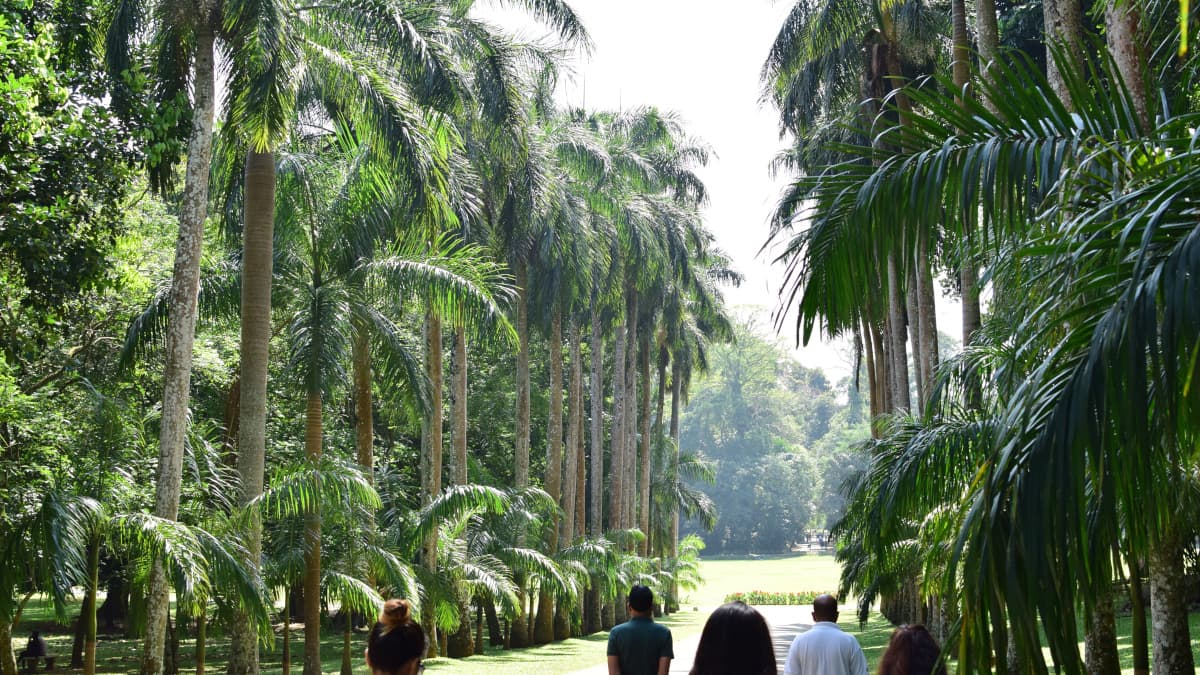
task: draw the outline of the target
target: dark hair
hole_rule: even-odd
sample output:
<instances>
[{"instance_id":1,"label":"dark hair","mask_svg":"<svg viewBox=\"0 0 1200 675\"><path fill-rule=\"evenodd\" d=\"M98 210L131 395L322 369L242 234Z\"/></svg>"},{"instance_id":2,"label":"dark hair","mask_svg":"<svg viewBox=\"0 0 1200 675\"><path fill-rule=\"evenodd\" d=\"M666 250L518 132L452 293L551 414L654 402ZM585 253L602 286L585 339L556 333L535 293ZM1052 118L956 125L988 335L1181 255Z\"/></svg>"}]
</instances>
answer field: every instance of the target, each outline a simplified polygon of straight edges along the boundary
<instances>
[{"instance_id":1,"label":"dark hair","mask_svg":"<svg viewBox=\"0 0 1200 675\"><path fill-rule=\"evenodd\" d=\"M393 599L386 602L377 622L368 636L367 659L372 670L384 673L397 673L409 662L423 657L427 647L426 638L421 627L412 621L410 606L407 600Z\"/></svg>"},{"instance_id":2,"label":"dark hair","mask_svg":"<svg viewBox=\"0 0 1200 675\"><path fill-rule=\"evenodd\" d=\"M628 604L634 611L643 612L649 611L653 603L653 593L648 587L639 584L632 587L628 597Z\"/></svg>"},{"instance_id":3,"label":"dark hair","mask_svg":"<svg viewBox=\"0 0 1200 675\"><path fill-rule=\"evenodd\" d=\"M712 613L705 624L695 656L691 675L776 675L777 664L769 628L761 614L741 601L735 601L721 606Z\"/></svg>"},{"instance_id":4,"label":"dark hair","mask_svg":"<svg viewBox=\"0 0 1200 675\"><path fill-rule=\"evenodd\" d=\"M887 649L881 658L878 675L946 675L945 663L940 660L940 648L937 642L923 625L916 624L898 627L892 634Z\"/></svg>"}]
</instances>

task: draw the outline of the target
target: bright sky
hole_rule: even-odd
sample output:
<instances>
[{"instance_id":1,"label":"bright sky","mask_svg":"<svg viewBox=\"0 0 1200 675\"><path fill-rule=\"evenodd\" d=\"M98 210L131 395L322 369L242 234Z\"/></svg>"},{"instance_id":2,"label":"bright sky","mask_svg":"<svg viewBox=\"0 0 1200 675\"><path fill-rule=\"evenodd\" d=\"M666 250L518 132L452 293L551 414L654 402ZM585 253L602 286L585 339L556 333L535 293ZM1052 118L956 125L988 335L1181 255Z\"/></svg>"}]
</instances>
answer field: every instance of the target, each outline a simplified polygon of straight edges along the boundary
<instances>
[{"instance_id":1,"label":"bright sky","mask_svg":"<svg viewBox=\"0 0 1200 675\"><path fill-rule=\"evenodd\" d=\"M783 0L567 0L583 20L596 46L590 57L576 57L571 80L561 84L559 96L567 104L603 110L646 105L680 112L690 132L711 144L717 156L701 172L712 199L705 214L707 226L747 280L740 288L727 290L727 299L742 315L750 314L764 331L773 331L772 314L778 307L777 295L783 274L781 266L769 264L774 255L759 252L766 238L768 218L786 178L771 179L768 166L783 142L779 139L776 111L759 103L759 72L773 38L792 4ZM848 374L852 366L849 346L815 340L796 354L804 365L823 368L834 379ZM938 329L958 338L961 334L957 303L938 303ZM533 24L515 23L510 12L490 9L482 14L534 38L545 33ZM781 339L790 346L794 343L794 321L787 322Z\"/></svg>"}]
</instances>

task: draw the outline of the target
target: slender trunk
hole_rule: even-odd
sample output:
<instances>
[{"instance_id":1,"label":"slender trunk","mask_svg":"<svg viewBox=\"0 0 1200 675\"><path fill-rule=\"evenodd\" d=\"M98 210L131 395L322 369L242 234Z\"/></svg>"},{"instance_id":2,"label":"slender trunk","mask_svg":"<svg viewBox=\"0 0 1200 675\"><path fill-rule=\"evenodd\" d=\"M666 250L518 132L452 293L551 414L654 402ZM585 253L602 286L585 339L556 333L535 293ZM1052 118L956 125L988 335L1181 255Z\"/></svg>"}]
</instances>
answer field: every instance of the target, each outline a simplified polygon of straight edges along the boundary
<instances>
[{"instance_id":1,"label":"slender trunk","mask_svg":"<svg viewBox=\"0 0 1200 675\"><path fill-rule=\"evenodd\" d=\"M1192 675L1194 671L1194 658L1191 650L1184 587L1184 575L1181 544L1178 533L1171 531L1152 545L1148 555L1151 598L1153 657L1153 672L1157 675Z\"/></svg>"},{"instance_id":2,"label":"slender trunk","mask_svg":"<svg viewBox=\"0 0 1200 675\"><path fill-rule=\"evenodd\" d=\"M282 675L290 675L291 659L291 645L290 641L291 615L291 591L290 588L284 593L284 598L282 636L282 648L281 667Z\"/></svg>"},{"instance_id":3,"label":"slender trunk","mask_svg":"<svg viewBox=\"0 0 1200 675\"><path fill-rule=\"evenodd\" d=\"M892 351L891 356L893 400L893 410L897 412L907 412L911 410L907 359L904 310L901 302L902 292L894 254L889 253L887 263L889 294L889 323L888 330L891 340Z\"/></svg>"},{"instance_id":4,"label":"slender trunk","mask_svg":"<svg viewBox=\"0 0 1200 675\"><path fill-rule=\"evenodd\" d=\"M515 271L515 281L517 286L516 329L518 334L519 344L516 368L517 409L515 449L515 466L514 473L515 485L519 490L529 486L530 404L528 312L527 306L528 290L528 271L526 261L518 261Z\"/></svg>"},{"instance_id":5,"label":"slender trunk","mask_svg":"<svg viewBox=\"0 0 1200 675\"><path fill-rule=\"evenodd\" d=\"M641 542L641 555L648 556L651 544L650 515L651 444L650 427L651 393L650 364L650 339L647 331L639 340L639 361L641 388L640 393L640 441L639 448L640 470L639 484L640 492L639 526L646 538Z\"/></svg>"},{"instance_id":6,"label":"slender trunk","mask_svg":"<svg viewBox=\"0 0 1200 675\"><path fill-rule=\"evenodd\" d=\"M999 48L998 33L998 24L995 0L975 0L976 16L977 46L983 77L990 82L989 71L991 65L995 60ZM985 106L994 111L994 104L988 100L984 100ZM961 44L960 40L955 39L956 44Z\"/></svg>"},{"instance_id":7,"label":"slender trunk","mask_svg":"<svg viewBox=\"0 0 1200 675\"><path fill-rule=\"evenodd\" d=\"M84 675L94 675L96 671L97 627L96 603L99 580L100 554L100 542L98 536L92 536L89 541L87 553L88 559L88 582L85 589L85 594L80 619L83 624L84 641L83 668Z\"/></svg>"},{"instance_id":8,"label":"slender trunk","mask_svg":"<svg viewBox=\"0 0 1200 675\"><path fill-rule=\"evenodd\" d=\"M921 402L922 408L927 405L933 394L935 376L938 363L938 332L936 322L934 285L928 252L928 233L922 232L918 236L917 269L918 320L920 327L920 344L917 348L921 363L920 373L923 379L922 387L923 395Z\"/></svg>"},{"instance_id":9,"label":"slender trunk","mask_svg":"<svg viewBox=\"0 0 1200 675\"><path fill-rule=\"evenodd\" d=\"M476 603L475 631L474 648L473 653L480 656L484 653L483 630L484 625L483 610L483 602Z\"/></svg>"},{"instance_id":10,"label":"slender trunk","mask_svg":"<svg viewBox=\"0 0 1200 675\"><path fill-rule=\"evenodd\" d=\"M577 458L575 480L576 490L574 507L575 511L573 530L570 537L572 541L585 535L586 511L586 454L584 428L584 402L582 366L582 361L574 366L578 371L576 375L577 389L575 393L575 411L577 432L574 451Z\"/></svg>"},{"instance_id":11,"label":"slender trunk","mask_svg":"<svg viewBox=\"0 0 1200 675\"><path fill-rule=\"evenodd\" d=\"M981 312L978 287L978 272L969 230L961 243L962 257L959 268L962 309L962 345L968 346L981 326ZM960 105L965 106L968 93L964 90L969 83L970 39L967 29L965 0L952 0L953 78ZM976 0L979 57L985 77L998 49L998 27L994 0ZM969 400L973 407L978 407L981 402L978 383L972 382L969 388ZM994 103L985 97L984 104L994 111Z\"/></svg>"},{"instance_id":12,"label":"slender trunk","mask_svg":"<svg viewBox=\"0 0 1200 675\"><path fill-rule=\"evenodd\" d=\"M352 352L355 440L357 462L369 480L373 481L373 403L370 337L366 325L356 322L353 335Z\"/></svg>"},{"instance_id":13,"label":"slender trunk","mask_svg":"<svg viewBox=\"0 0 1200 675\"><path fill-rule=\"evenodd\" d=\"M488 626L488 641L491 646L496 647L500 647L504 645L504 638L498 615L492 602L485 602L484 605L485 618Z\"/></svg>"},{"instance_id":14,"label":"slender trunk","mask_svg":"<svg viewBox=\"0 0 1200 675\"><path fill-rule=\"evenodd\" d=\"M241 381L240 376L240 370L236 368L226 396L223 417L224 431L222 437L222 459L228 466L236 466L237 442L239 430L240 394Z\"/></svg>"},{"instance_id":15,"label":"slender trunk","mask_svg":"<svg viewBox=\"0 0 1200 675\"><path fill-rule=\"evenodd\" d=\"M163 393L154 515L174 521L178 513L190 392L190 378L200 276L200 266L207 205L213 129L214 101L214 37L209 20L198 20L193 78L194 107L171 286L164 354ZM146 675L163 673L164 641L169 608L170 585L161 561L153 562L149 583L149 602L141 672ZM204 3L201 9L205 16L212 12L212 7Z\"/></svg>"},{"instance_id":16,"label":"slender trunk","mask_svg":"<svg viewBox=\"0 0 1200 675\"><path fill-rule=\"evenodd\" d=\"M677 358L672 358L671 391L671 408L669 430L669 435L677 463L681 449L679 445L680 433L680 423L682 388L682 366ZM670 539L672 557L677 557L678 549L680 518L679 507L678 504L672 506ZM678 587L673 584L673 592L678 600Z\"/></svg>"},{"instance_id":17,"label":"slender trunk","mask_svg":"<svg viewBox=\"0 0 1200 675\"><path fill-rule=\"evenodd\" d=\"M197 624L197 630L195 646L195 675L204 675L206 670L207 617L207 607L202 605L196 618Z\"/></svg>"},{"instance_id":18,"label":"slender trunk","mask_svg":"<svg viewBox=\"0 0 1200 675\"><path fill-rule=\"evenodd\" d=\"M341 662L340 675L353 675L353 666L351 657L352 617L349 611L343 609L342 612L345 622L342 633L342 657Z\"/></svg>"},{"instance_id":19,"label":"slender trunk","mask_svg":"<svg viewBox=\"0 0 1200 675\"><path fill-rule=\"evenodd\" d=\"M876 356L874 348L874 342L871 335L872 329L864 318L862 325L863 336L861 340L865 362L868 382L869 410L870 423L873 437L877 437L877 432L875 426L875 420L879 414L878 407L880 400L876 367Z\"/></svg>"},{"instance_id":20,"label":"slender trunk","mask_svg":"<svg viewBox=\"0 0 1200 675\"><path fill-rule=\"evenodd\" d=\"M660 459L656 466L661 467L665 464L669 464L667 452L673 452L664 439L665 426L665 404L667 380L666 367L670 356L664 348L660 348L656 365L657 383L652 449ZM657 542L660 554L674 553L675 546L673 541ZM674 514L674 506L671 513L666 514L669 520Z\"/></svg>"},{"instance_id":21,"label":"slender trunk","mask_svg":"<svg viewBox=\"0 0 1200 675\"><path fill-rule=\"evenodd\" d=\"M624 473L622 477L622 527L626 529L634 528L637 523L636 512L637 476L637 439L638 425L637 394L638 296L636 292L631 286L628 294L626 336L627 363L625 373L624 422L625 438L623 442L624 456L622 462Z\"/></svg>"},{"instance_id":22,"label":"slender trunk","mask_svg":"<svg viewBox=\"0 0 1200 675\"><path fill-rule=\"evenodd\" d=\"M563 411L561 311L557 307L552 311L551 328L548 341L550 378L548 397L548 412L545 489L552 499L561 504ZM544 644L554 640L554 600L544 584L539 593L537 614L535 622L534 639L535 644ZM558 526L557 517L552 515L547 528L546 554L553 555L558 551Z\"/></svg>"},{"instance_id":23,"label":"slender trunk","mask_svg":"<svg viewBox=\"0 0 1200 675\"><path fill-rule=\"evenodd\" d=\"M908 334L912 349L913 383L915 387L917 396L915 408L919 412L926 398L925 383L925 376L923 370L923 361L921 357L921 342L918 295L915 269L909 272L906 292L905 309L905 315L908 325Z\"/></svg>"},{"instance_id":24,"label":"slender trunk","mask_svg":"<svg viewBox=\"0 0 1200 675\"><path fill-rule=\"evenodd\" d=\"M304 517L305 524L304 535L303 609L304 621L304 675L321 675L320 649L321 645L321 529L322 525L321 504L316 501L310 505ZM307 394L305 440L306 457L312 469L316 471L322 456L323 428L321 391L310 388Z\"/></svg>"},{"instance_id":25,"label":"slender trunk","mask_svg":"<svg viewBox=\"0 0 1200 675\"><path fill-rule=\"evenodd\" d=\"M429 504L442 492L442 431L443 379L441 319L431 310L426 312L424 330L427 377L430 384L430 407L422 427L422 473L423 491L422 504ZM428 571L435 575L439 569L437 557L439 534L435 526L423 544L422 561ZM423 625L429 640L429 657L438 656L440 643L433 612L423 612Z\"/></svg>"},{"instance_id":26,"label":"slender trunk","mask_svg":"<svg viewBox=\"0 0 1200 675\"><path fill-rule=\"evenodd\" d=\"M603 405L604 401L603 386L603 336L599 310L594 303L591 314L590 341L591 362L590 381L591 396L590 405L591 412L590 423L591 449L590 466L590 509L589 532L592 537L600 537L604 530L603 507Z\"/></svg>"},{"instance_id":27,"label":"slender trunk","mask_svg":"<svg viewBox=\"0 0 1200 675\"><path fill-rule=\"evenodd\" d=\"M452 447L454 455L453 482L458 485L468 484L467 436L468 422L468 370L466 332L461 326L454 331L454 350L452 363L451 412L452 419L451 428Z\"/></svg>"},{"instance_id":28,"label":"slender trunk","mask_svg":"<svg viewBox=\"0 0 1200 675\"><path fill-rule=\"evenodd\" d=\"M244 506L262 494L264 477L268 363L271 332L271 297L275 192L275 163L273 153L249 151L246 160L245 204L241 310L241 386L239 406L239 434L237 466L241 485L240 504ZM228 675L256 675L260 670L256 628L247 613L235 610L231 627L231 648ZM262 524L256 514L250 518L243 540L248 557L248 568L256 574L260 568Z\"/></svg>"},{"instance_id":29,"label":"slender trunk","mask_svg":"<svg viewBox=\"0 0 1200 675\"><path fill-rule=\"evenodd\" d=\"M1131 637L1134 675L1149 675L1150 670L1149 645L1146 624L1146 608L1143 594L1142 571L1140 562L1136 556L1131 554L1126 557L1129 570L1129 585L1132 624Z\"/></svg>"},{"instance_id":30,"label":"slender trunk","mask_svg":"<svg viewBox=\"0 0 1200 675\"><path fill-rule=\"evenodd\" d=\"M1115 613L1111 590L1106 583L1106 588L1096 596L1091 609L1091 614L1085 634L1085 648L1086 670L1090 675L1119 675L1121 671L1117 647L1117 641Z\"/></svg>"},{"instance_id":31,"label":"slender trunk","mask_svg":"<svg viewBox=\"0 0 1200 675\"><path fill-rule=\"evenodd\" d=\"M578 471L582 459L578 454L581 431L581 423L580 406L582 402L582 389L581 346L577 322L572 318L568 325L568 347L570 366L568 388L568 410L562 492L562 502L564 516L560 531L560 539L569 545L575 537L576 523L576 503L579 492Z\"/></svg>"},{"instance_id":32,"label":"slender trunk","mask_svg":"<svg viewBox=\"0 0 1200 675\"><path fill-rule=\"evenodd\" d=\"M614 343L613 374L612 426L610 432L610 450L609 526L612 530L624 527L623 508L624 457L625 427L625 410L626 380L625 376L626 364L626 331L623 323L616 327Z\"/></svg>"}]
</instances>

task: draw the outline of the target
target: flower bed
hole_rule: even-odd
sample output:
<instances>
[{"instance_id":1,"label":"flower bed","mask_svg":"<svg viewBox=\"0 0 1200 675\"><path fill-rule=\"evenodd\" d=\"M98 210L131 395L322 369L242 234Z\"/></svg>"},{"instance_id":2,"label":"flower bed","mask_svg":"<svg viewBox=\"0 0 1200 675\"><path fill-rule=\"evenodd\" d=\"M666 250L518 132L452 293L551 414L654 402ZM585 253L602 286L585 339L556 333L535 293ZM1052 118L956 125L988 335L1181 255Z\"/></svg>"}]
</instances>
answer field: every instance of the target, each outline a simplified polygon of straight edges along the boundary
<instances>
[{"instance_id":1,"label":"flower bed","mask_svg":"<svg viewBox=\"0 0 1200 675\"><path fill-rule=\"evenodd\" d=\"M733 593L725 597L725 602L741 601L750 605L799 605L810 604L818 596L829 591L822 591L775 592L754 590L756 591Z\"/></svg>"}]
</instances>

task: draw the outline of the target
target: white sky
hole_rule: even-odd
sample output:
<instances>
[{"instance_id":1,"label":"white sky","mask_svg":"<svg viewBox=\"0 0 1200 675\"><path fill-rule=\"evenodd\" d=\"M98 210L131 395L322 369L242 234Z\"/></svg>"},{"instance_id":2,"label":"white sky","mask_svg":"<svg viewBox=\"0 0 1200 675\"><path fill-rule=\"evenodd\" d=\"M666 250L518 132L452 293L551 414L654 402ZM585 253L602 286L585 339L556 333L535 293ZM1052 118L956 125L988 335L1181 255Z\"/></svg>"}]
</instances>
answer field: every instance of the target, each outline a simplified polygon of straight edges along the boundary
<instances>
[{"instance_id":1,"label":"white sky","mask_svg":"<svg viewBox=\"0 0 1200 675\"><path fill-rule=\"evenodd\" d=\"M707 226L747 280L740 288L727 290L727 301L743 315L749 314L764 331L773 329L771 316L778 306L777 294L783 275L782 267L770 264L771 252L758 253L766 238L768 217L787 178L771 179L768 165L783 143L779 138L776 111L759 103L759 71L774 37L792 2L765 0L568 0L591 34L595 47L590 57L575 57L571 79L560 84L559 98L570 105L602 110L647 105L680 112L690 132L710 143L717 156L700 173L712 198L705 214ZM815 340L796 352L803 365L823 368L832 379L847 375L852 367L849 346ZM938 302L938 328L958 339L962 335L957 302ZM546 32L506 11L488 9L480 14L536 38ZM786 323L781 339L790 347L793 343L794 320Z\"/></svg>"}]
</instances>

